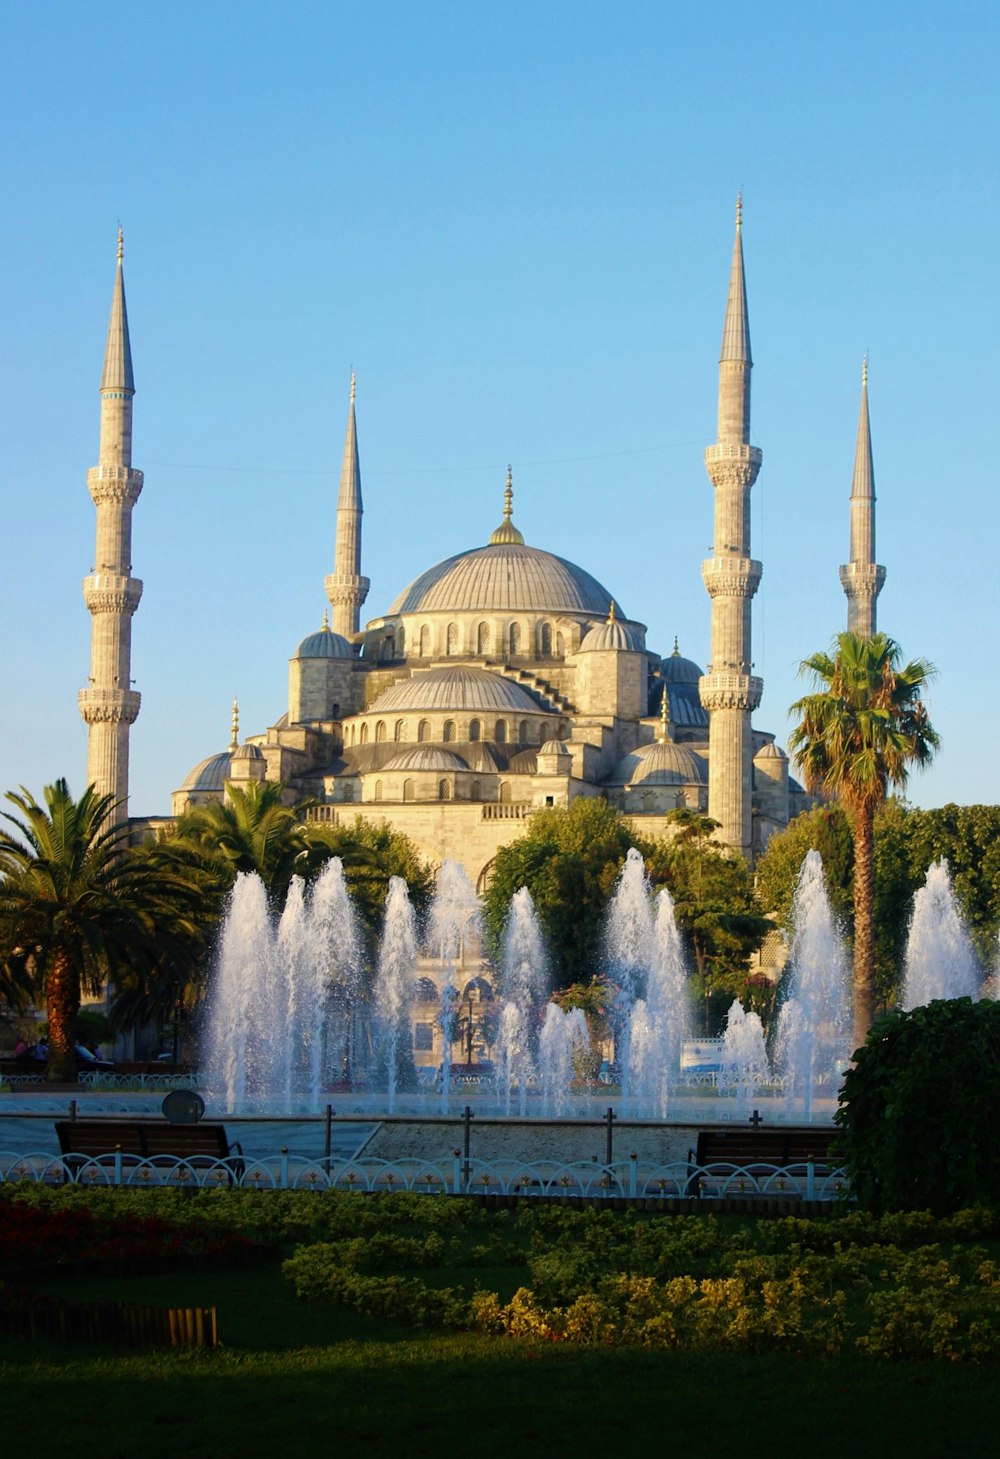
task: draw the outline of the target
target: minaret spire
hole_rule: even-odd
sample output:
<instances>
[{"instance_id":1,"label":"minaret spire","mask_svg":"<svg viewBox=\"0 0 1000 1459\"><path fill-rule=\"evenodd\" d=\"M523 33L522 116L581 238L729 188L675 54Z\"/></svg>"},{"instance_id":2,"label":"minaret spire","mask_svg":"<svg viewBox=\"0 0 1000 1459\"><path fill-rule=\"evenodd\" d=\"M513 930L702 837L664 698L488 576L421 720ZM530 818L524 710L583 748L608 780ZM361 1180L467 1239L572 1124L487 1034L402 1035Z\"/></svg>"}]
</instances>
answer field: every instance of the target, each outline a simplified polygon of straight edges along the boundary
<instances>
[{"instance_id":1,"label":"minaret spire","mask_svg":"<svg viewBox=\"0 0 1000 1459\"><path fill-rule=\"evenodd\" d=\"M360 624L360 609L367 596L370 581L361 574L362 517L363 509L355 408L356 394L356 376L352 370L349 409L337 507L334 572L325 578L326 595L332 607L333 631L351 640L358 633Z\"/></svg>"},{"instance_id":2,"label":"minaret spire","mask_svg":"<svg viewBox=\"0 0 1000 1459\"><path fill-rule=\"evenodd\" d=\"M876 631L876 612L877 598L885 581L886 569L876 563L875 526L875 487L868 398L868 355L863 358L861 401L850 502L850 562L840 567L840 580L848 600L848 630L863 637L872 637Z\"/></svg>"},{"instance_id":3,"label":"minaret spire","mask_svg":"<svg viewBox=\"0 0 1000 1459\"><path fill-rule=\"evenodd\" d=\"M95 562L92 573L83 580L84 598L92 619L90 684L78 696L81 715L88 726L88 779L101 795L114 795L116 820L127 817L129 729L139 713L140 695L131 688L131 619L141 598L142 582L131 576L131 513L143 486L143 473L132 468L132 400L135 392L123 274L123 234L118 228L117 266L102 375L99 464L88 472L87 485L97 510Z\"/></svg>"},{"instance_id":4,"label":"minaret spire","mask_svg":"<svg viewBox=\"0 0 1000 1459\"><path fill-rule=\"evenodd\" d=\"M750 492L761 466L761 451L750 445L750 379L752 363L742 241L742 196L737 199L736 228L720 356L717 443L706 450L706 466L715 494L713 556L702 564L703 579L712 601L712 660L699 684L700 700L709 714L709 815L720 823L720 839L749 859L752 854L752 751L751 714L760 702L763 681L751 675L751 603L762 574L761 564L750 557Z\"/></svg>"}]
</instances>

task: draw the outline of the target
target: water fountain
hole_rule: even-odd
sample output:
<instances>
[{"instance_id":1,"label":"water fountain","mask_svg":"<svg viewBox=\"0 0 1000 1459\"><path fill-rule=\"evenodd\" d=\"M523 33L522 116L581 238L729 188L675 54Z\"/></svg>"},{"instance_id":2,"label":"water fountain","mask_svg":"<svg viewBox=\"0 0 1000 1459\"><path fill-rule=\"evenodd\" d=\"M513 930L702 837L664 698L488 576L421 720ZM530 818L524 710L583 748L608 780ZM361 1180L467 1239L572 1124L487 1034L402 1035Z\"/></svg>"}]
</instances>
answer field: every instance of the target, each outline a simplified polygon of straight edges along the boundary
<instances>
[{"instance_id":1,"label":"water fountain","mask_svg":"<svg viewBox=\"0 0 1000 1459\"><path fill-rule=\"evenodd\" d=\"M538 1021L548 985L547 968L544 945L533 900L527 888L522 886L512 899L506 925L499 981L499 992L502 1003L496 1047L498 1088L503 1112L511 1114L513 1091L517 1089L520 1115L526 1116L529 1087L537 1084L539 1044Z\"/></svg>"},{"instance_id":2,"label":"water fountain","mask_svg":"<svg viewBox=\"0 0 1000 1459\"><path fill-rule=\"evenodd\" d=\"M405 1081L412 1061L410 1038L409 1009L413 996L418 949L415 913L409 900L406 882L400 877L390 877L384 924L375 982L375 1005L380 1051L380 1064L385 1069L386 1111L393 1114L401 1073Z\"/></svg>"},{"instance_id":3,"label":"water fountain","mask_svg":"<svg viewBox=\"0 0 1000 1459\"><path fill-rule=\"evenodd\" d=\"M933 863L928 870L924 886L915 895L906 949L902 1006L908 1011L936 999L964 997L979 999L982 973L955 897L947 864L944 860Z\"/></svg>"},{"instance_id":4,"label":"water fountain","mask_svg":"<svg viewBox=\"0 0 1000 1459\"><path fill-rule=\"evenodd\" d=\"M793 935L789 960L788 994L779 1012L776 1043L776 1062L784 1078L787 1113L799 1113L807 1121L811 1120L817 1097L834 1098L850 1056L850 995L843 943L828 897L820 854L810 849L803 863L793 902Z\"/></svg>"},{"instance_id":5,"label":"water fountain","mask_svg":"<svg viewBox=\"0 0 1000 1459\"><path fill-rule=\"evenodd\" d=\"M302 879L293 877L277 929L273 924L263 884L255 874L238 874L230 898L208 1006L204 1080L206 1088L226 1112L251 1108L286 1111L319 1109L322 1088L327 1081L333 1034L330 1024L334 998L349 1006L357 987L360 952L356 921L339 858L331 858L307 895Z\"/></svg>"},{"instance_id":6,"label":"water fountain","mask_svg":"<svg viewBox=\"0 0 1000 1459\"><path fill-rule=\"evenodd\" d=\"M440 1021L443 1049L441 1092L441 1112L447 1113L450 1106L451 1076L451 1050L455 1041L459 993L452 980L453 968L461 961L466 942L481 935L481 903L463 867L455 861L445 859L438 873L435 893L428 919L426 942L428 951L444 964L444 985L441 995Z\"/></svg>"},{"instance_id":7,"label":"water fountain","mask_svg":"<svg viewBox=\"0 0 1000 1459\"><path fill-rule=\"evenodd\" d=\"M622 1101L625 1112L662 1118L666 1117L670 1089L678 1077L681 1048L688 1029L687 974L671 896L665 889L656 896L655 913L641 853L630 848L609 911L606 946L609 973L618 988L614 1017L617 1052L622 1071Z\"/></svg>"},{"instance_id":8,"label":"water fountain","mask_svg":"<svg viewBox=\"0 0 1000 1459\"><path fill-rule=\"evenodd\" d=\"M744 1120L752 1103L771 1079L762 1021L756 1012L744 1009L743 1004L737 998L728 1011L721 1052L719 1083L721 1089L735 1099L734 1118Z\"/></svg>"}]
</instances>

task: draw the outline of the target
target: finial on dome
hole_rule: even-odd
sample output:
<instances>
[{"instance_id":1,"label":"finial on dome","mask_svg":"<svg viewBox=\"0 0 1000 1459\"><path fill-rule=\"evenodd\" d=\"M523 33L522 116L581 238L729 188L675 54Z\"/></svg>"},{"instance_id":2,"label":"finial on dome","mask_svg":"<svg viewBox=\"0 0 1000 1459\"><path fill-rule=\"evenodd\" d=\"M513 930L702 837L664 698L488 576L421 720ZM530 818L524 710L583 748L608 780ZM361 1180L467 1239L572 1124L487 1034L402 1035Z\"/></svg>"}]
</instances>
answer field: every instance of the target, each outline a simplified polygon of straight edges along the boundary
<instances>
[{"instance_id":1,"label":"finial on dome","mask_svg":"<svg viewBox=\"0 0 1000 1459\"><path fill-rule=\"evenodd\" d=\"M237 696L234 695L232 710L232 733L230 746L230 750L234 750L238 748L239 740L239 709Z\"/></svg>"},{"instance_id":2,"label":"finial on dome","mask_svg":"<svg viewBox=\"0 0 1000 1459\"><path fill-rule=\"evenodd\" d=\"M512 522L512 500L513 496L512 477L512 467L508 463L504 499L503 517L501 524L491 535L489 541L489 545L523 545L524 537Z\"/></svg>"},{"instance_id":3,"label":"finial on dome","mask_svg":"<svg viewBox=\"0 0 1000 1459\"><path fill-rule=\"evenodd\" d=\"M326 607L324 609L321 631L328 632L330 631L329 622L329 613Z\"/></svg>"},{"instance_id":4,"label":"finial on dome","mask_svg":"<svg viewBox=\"0 0 1000 1459\"><path fill-rule=\"evenodd\" d=\"M352 407L355 405L356 397L356 374L352 367L350 386L350 403Z\"/></svg>"},{"instance_id":5,"label":"finial on dome","mask_svg":"<svg viewBox=\"0 0 1000 1459\"><path fill-rule=\"evenodd\" d=\"M117 236L117 260L120 265L123 259L123 230L120 224L119 224Z\"/></svg>"},{"instance_id":6,"label":"finial on dome","mask_svg":"<svg viewBox=\"0 0 1000 1459\"><path fill-rule=\"evenodd\" d=\"M678 638L675 634L672 655L674 657L679 657L680 655Z\"/></svg>"},{"instance_id":7,"label":"finial on dome","mask_svg":"<svg viewBox=\"0 0 1000 1459\"><path fill-rule=\"evenodd\" d=\"M611 598L608 618L607 620L608 624L612 624L616 622L615 601Z\"/></svg>"},{"instance_id":8,"label":"finial on dome","mask_svg":"<svg viewBox=\"0 0 1000 1459\"><path fill-rule=\"evenodd\" d=\"M661 702L659 739L661 743L669 743L670 739L669 698L669 690L666 681L664 681Z\"/></svg>"}]
</instances>

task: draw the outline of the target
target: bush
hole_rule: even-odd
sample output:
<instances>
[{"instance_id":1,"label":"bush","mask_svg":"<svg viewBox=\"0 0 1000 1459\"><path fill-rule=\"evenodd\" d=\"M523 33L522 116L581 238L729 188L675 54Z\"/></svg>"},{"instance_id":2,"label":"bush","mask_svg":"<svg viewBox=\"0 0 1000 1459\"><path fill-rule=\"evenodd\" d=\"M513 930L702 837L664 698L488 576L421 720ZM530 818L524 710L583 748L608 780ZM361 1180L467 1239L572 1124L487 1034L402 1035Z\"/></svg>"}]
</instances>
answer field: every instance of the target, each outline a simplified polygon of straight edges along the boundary
<instances>
[{"instance_id":1,"label":"bush","mask_svg":"<svg viewBox=\"0 0 1000 1459\"><path fill-rule=\"evenodd\" d=\"M1000 1208L1000 1151L996 1131L996 1112L1000 1105L1000 1003L963 999L938 1000L909 1012L896 1012L876 1022L846 1075L835 1120L841 1131L839 1148L849 1172L852 1193L861 1205L875 1212L928 1209L940 1215L977 1203Z\"/></svg>"}]
</instances>

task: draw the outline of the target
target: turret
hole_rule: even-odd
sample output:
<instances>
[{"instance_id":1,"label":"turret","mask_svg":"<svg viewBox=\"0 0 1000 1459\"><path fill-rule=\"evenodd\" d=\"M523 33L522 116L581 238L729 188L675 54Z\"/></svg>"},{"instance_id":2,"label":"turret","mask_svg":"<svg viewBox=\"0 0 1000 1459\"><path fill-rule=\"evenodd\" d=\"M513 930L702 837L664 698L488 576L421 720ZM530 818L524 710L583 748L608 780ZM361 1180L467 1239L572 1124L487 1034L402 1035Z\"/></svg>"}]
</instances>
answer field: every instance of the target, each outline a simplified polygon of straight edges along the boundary
<instances>
[{"instance_id":1,"label":"turret","mask_svg":"<svg viewBox=\"0 0 1000 1459\"><path fill-rule=\"evenodd\" d=\"M337 508L334 572L326 577L325 588L332 610L333 632L351 641L358 632L360 624L360 609L367 596L370 581L361 574L362 519L363 513L360 468L355 414L356 378L352 371L349 410Z\"/></svg>"},{"instance_id":2,"label":"turret","mask_svg":"<svg viewBox=\"0 0 1000 1459\"><path fill-rule=\"evenodd\" d=\"M850 503L850 561L840 567L840 580L848 600L848 631L869 638L875 634L877 598L885 581L886 569L876 563L875 524L875 488L868 399L867 356L863 359L861 402Z\"/></svg>"},{"instance_id":3,"label":"turret","mask_svg":"<svg viewBox=\"0 0 1000 1459\"><path fill-rule=\"evenodd\" d=\"M715 494L713 556L702 564L703 579L712 601L711 662L699 684L700 699L710 718L709 815L720 823L720 839L749 859L751 855L752 777L751 713L760 703L763 681L751 675L751 602L761 579L762 565L750 557L750 492L761 465L761 452L750 444L750 381L752 362L742 243L742 204L738 198L735 237L720 356L717 443L706 450L706 466Z\"/></svg>"},{"instance_id":4,"label":"turret","mask_svg":"<svg viewBox=\"0 0 1000 1459\"><path fill-rule=\"evenodd\" d=\"M87 473L87 485L97 510L95 560L91 574L83 580L84 599L92 618L90 684L78 694L81 715L88 726L88 780L101 793L115 796L115 819L127 817L129 729L139 713L140 695L131 688L131 620L141 598L142 583L131 575L131 514L143 486L143 473L132 468L132 402L135 391L123 276L123 236L119 228L117 267L100 389L101 399L99 463Z\"/></svg>"}]
</instances>

